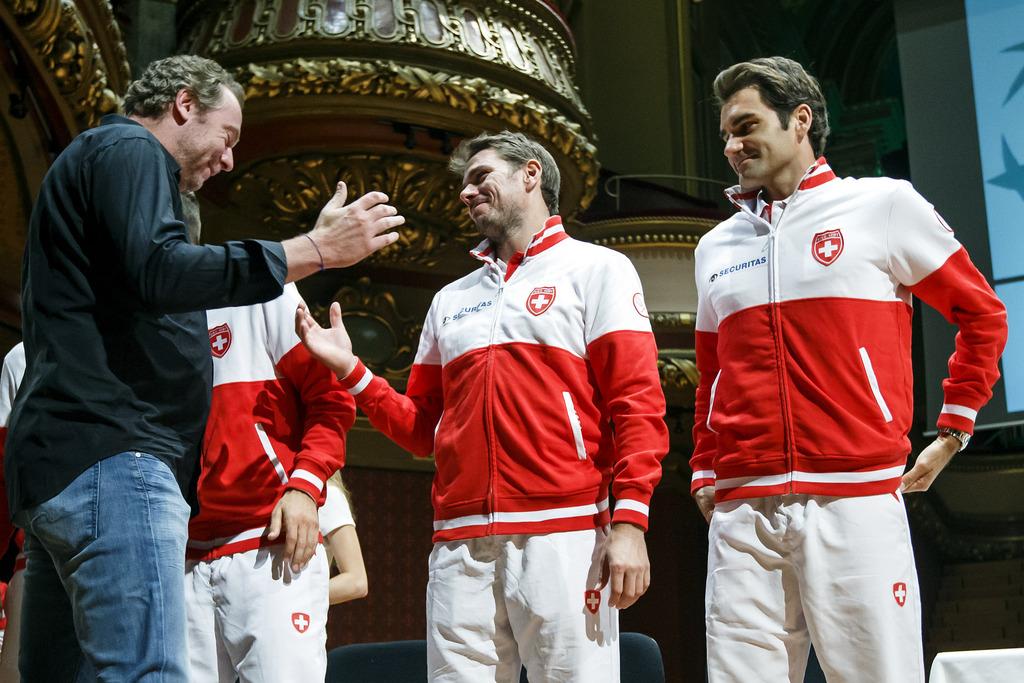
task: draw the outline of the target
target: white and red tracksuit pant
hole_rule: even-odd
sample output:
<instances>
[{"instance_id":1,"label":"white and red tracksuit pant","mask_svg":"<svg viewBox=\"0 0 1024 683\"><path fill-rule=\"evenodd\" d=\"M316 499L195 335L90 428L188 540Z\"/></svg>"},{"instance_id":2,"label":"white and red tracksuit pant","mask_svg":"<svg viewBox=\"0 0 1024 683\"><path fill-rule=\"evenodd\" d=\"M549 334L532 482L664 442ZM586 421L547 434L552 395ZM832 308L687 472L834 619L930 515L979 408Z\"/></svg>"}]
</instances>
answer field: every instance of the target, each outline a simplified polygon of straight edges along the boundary
<instances>
[{"instance_id":1,"label":"white and red tracksuit pant","mask_svg":"<svg viewBox=\"0 0 1024 683\"><path fill-rule=\"evenodd\" d=\"M834 497L814 495L788 495L727 501L716 505L710 524L708 573L705 597L709 683L761 681L803 683L811 641L828 682L867 681L874 683L924 683L924 676L919 587L904 504L900 493L858 497Z\"/></svg>"},{"instance_id":2,"label":"white and red tracksuit pant","mask_svg":"<svg viewBox=\"0 0 1024 683\"><path fill-rule=\"evenodd\" d=\"M427 596L428 679L435 682L519 682L521 665L525 665L531 682L619 683L618 609L608 607L609 586L598 591L607 533L604 529L542 534L499 535L435 544L430 557Z\"/></svg>"},{"instance_id":3,"label":"white and red tracksuit pant","mask_svg":"<svg viewBox=\"0 0 1024 683\"><path fill-rule=\"evenodd\" d=\"M228 555L207 561L187 561L185 579L191 680L200 683L259 683L323 681L326 670L326 630L329 571L324 547L318 543L314 556L302 570L294 573L283 559L284 544L277 544Z\"/></svg>"}]
</instances>

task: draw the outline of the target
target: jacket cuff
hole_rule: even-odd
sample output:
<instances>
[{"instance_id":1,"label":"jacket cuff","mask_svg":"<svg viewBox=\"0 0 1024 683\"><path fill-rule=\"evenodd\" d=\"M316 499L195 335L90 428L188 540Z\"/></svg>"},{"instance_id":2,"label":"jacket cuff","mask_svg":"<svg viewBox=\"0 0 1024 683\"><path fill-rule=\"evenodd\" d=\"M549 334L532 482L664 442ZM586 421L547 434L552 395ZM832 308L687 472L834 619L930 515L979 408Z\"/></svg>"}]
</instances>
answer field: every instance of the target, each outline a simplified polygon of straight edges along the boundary
<instances>
[{"instance_id":1,"label":"jacket cuff","mask_svg":"<svg viewBox=\"0 0 1024 683\"><path fill-rule=\"evenodd\" d=\"M354 368L343 378L338 378L344 387L351 395L355 396L361 393L371 382L374 376L364 364L362 361L357 358L357 362Z\"/></svg>"},{"instance_id":2,"label":"jacket cuff","mask_svg":"<svg viewBox=\"0 0 1024 683\"><path fill-rule=\"evenodd\" d=\"M314 501L320 502L324 491L325 481L317 474L306 469L300 468L296 468L291 474L286 485L286 489L303 491L312 497Z\"/></svg>"},{"instance_id":3,"label":"jacket cuff","mask_svg":"<svg viewBox=\"0 0 1024 683\"><path fill-rule=\"evenodd\" d=\"M937 427L942 428L944 427L973 434L974 426L978 410L961 404L953 403L944 403L937 421Z\"/></svg>"},{"instance_id":4,"label":"jacket cuff","mask_svg":"<svg viewBox=\"0 0 1024 683\"><path fill-rule=\"evenodd\" d=\"M645 532L648 528L649 522L649 497L646 502L634 498L626 497L616 498L614 510L612 517L612 523L631 523L641 527ZM628 493L623 496L636 495L635 493Z\"/></svg>"},{"instance_id":5,"label":"jacket cuff","mask_svg":"<svg viewBox=\"0 0 1024 683\"><path fill-rule=\"evenodd\" d=\"M710 464L702 467L697 463L691 462L690 466L692 471L690 490L690 494L694 494L700 489L709 486L714 486L716 481L716 475Z\"/></svg>"}]
</instances>

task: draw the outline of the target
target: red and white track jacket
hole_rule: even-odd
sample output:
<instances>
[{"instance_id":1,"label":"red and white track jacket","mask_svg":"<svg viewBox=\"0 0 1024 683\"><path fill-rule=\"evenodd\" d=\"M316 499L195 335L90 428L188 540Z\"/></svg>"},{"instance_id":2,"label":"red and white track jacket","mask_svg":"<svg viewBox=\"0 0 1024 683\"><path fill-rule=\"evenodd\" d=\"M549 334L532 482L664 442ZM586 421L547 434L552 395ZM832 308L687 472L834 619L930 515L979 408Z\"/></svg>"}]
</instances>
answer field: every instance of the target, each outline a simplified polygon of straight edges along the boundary
<instances>
[{"instance_id":1,"label":"red and white track jacket","mask_svg":"<svg viewBox=\"0 0 1024 683\"><path fill-rule=\"evenodd\" d=\"M895 492L905 469L913 407L911 344L912 295L918 296L959 328L938 426L971 432L978 409L990 398L1007 332L1005 309L945 222L909 183L885 178L837 179L822 157L806 174L793 196L767 206L756 192L727 191L739 211L701 238L696 254L697 313L696 350L701 377L696 399L692 489L715 485L716 501L793 493L829 495L868 495Z\"/></svg>"},{"instance_id":2,"label":"red and white track jacket","mask_svg":"<svg viewBox=\"0 0 1024 683\"><path fill-rule=\"evenodd\" d=\"M498 534L543 533L596 528L609 522L609 483L616 500L612 521L647 526L649 500L661 474L660 461L668 449L664 399L656 366L657 350L644 305L640 280L628 259L615 251L570 239L555 215L503 269L486 240L473 253L484 265L436 293L428 312L405 396L359 364L343 381L374 426L417 456L436 456L436 470L433 487L434 541L440 542Z\"/></svg>"},{"instance_id":3,"label":"red and white track jacket","mask_svg":"<svg viewBox=\"0 0 1024 683\"><path fill-rule=\"evenodd\" d=\"M311 357L294 332L294 315L301 298L294 284L288 284L280 297L262 304L213 310L207 313L214 372L212 402L205 434L198 488L199 513L189 523L188 558L206 560L266 545L265 531L272 511L285 489L301 489L322 504L325 496L325 480L344 463L345 435L354 420L354 404L330 370Z\"/></svg>"}]
</instances>

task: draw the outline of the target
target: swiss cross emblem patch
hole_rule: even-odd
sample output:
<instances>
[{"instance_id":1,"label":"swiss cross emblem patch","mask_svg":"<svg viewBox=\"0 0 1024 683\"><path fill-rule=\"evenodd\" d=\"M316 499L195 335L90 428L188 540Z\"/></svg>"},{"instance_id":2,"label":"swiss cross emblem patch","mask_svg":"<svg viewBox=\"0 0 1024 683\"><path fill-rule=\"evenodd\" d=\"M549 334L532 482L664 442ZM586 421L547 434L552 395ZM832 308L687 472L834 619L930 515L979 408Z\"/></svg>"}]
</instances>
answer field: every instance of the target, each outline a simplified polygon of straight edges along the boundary
<instances>
[{"instance_id":1,"label":"swiss cross emblem patch","mask_svg":"<svg viewBox=\"0 0 1024 683\"><path fill-rule=\"evenodd\" d=\"M213 356L220 358L224 356L228 350L231 344L232 338L230 327L226 323L217 326L208 330L211 349Z\"/></svg>"},{"instance_id":2,"label":"swiss cross emblem patch","mask_svg":"<svg viewBox=\"0 0 1024 683\"><path fill-rule=\"evenodd\" d=\"M815 234L812 240L811 250L813 258L824 266L828 266L835 262L842 253L844 246L844 239L840 229L828 230Z\"/></svg>"},{"instance_id":3,"label":"swiss cross emblem patch","mask_svg":"<svg viewBox=\"0 0 1024 683\"><path fill-rule=\"evenodd\" d=\"M597 614L601 601L601 595L599 590L586 590L585 593L585 600L584 600L586 609L592 614Z\"/></svg>"},{"instance_id":4,"label":"swiss cross emblem patch","mask_svg":"<svg viewBox=\"0 0 1024 683\"><path fill-rule=\"evenodd\" d=\"M291 622L294 627L300 634L306 632L310 625L310 620L307 614L299 612L296 612L291 614Z\"/></svg>"},{"instance_id":5,"label":"swiss cross emblem patch","mask_svg":"<svg viewBox=\"0 0 1024 683\"><path fill-rule=\"evenodd\" d=\"M556 288L552 286L550 287L535 287L527 298L526 305L528 311L535 316L539 316L549 309L555 299L556 293Z\"/></svg>"},{"instance_id":6,"label":"swiss cross emblem patch","mask_svg":"<svg viewBox=\"0 0 1024 683\"><path fill-rule=\"evenodd\" d=\"M897 582L893 584L892 591L894 598L899 606L902 607L905 605L907 597L907 587L905 582Z\"/></svg>"}]
</instances>

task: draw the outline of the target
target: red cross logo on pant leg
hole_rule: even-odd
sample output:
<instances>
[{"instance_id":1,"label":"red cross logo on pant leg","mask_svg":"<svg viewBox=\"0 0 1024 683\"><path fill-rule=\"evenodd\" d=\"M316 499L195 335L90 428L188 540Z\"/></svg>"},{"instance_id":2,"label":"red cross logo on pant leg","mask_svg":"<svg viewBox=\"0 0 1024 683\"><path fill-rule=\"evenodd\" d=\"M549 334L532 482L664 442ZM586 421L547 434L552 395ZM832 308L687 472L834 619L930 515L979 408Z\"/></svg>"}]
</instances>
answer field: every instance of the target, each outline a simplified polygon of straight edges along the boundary
<instances>
[{"instance_id":1,"label":"red cross logo on pant leg","mask_svg":"<svg viewBox=\"0 0 1024 683\"><path fill-rule=\"evenodd\" d=\"M902 607L905 605L907 596L907 587L905 582L897 582L893 584L892 590L894 598L899 606Z\"/></svg>"},{"instance_id":2,"label":"red cross logo on pant leg","mask_svg":"<svg viewBox=\"0 0 1024 683\"><path fill-rule=\"evenodd\" d=\"M592 614L597 614L601 601L601 593L597 590L587 590L585 593L585 608Z\"/></svg>"},{"instance_id":3,"label":"red cross logo on pant leg","mask_svg":"<svg viewBox=\"0 0 1024 683\"><path fill-rule=\"evenodd\" d=\"M308 629L310 624L309 615L299 612L291 614L291 621L293 626L300 634L305 633Z\"/></svg>"},{"instance_id":4,"label":"red cross logo on pant leg","mask_svg":"<svg viewBox=\"0 0 1024 683\"><path fill-rule=\"evenodd\" d=\"M556 288L552 286L547 287L535 287L527 298L526 307L529 312L534 316L538 316L544 313L553 304L556 294Z\"/></svg>"}]
</instances>

